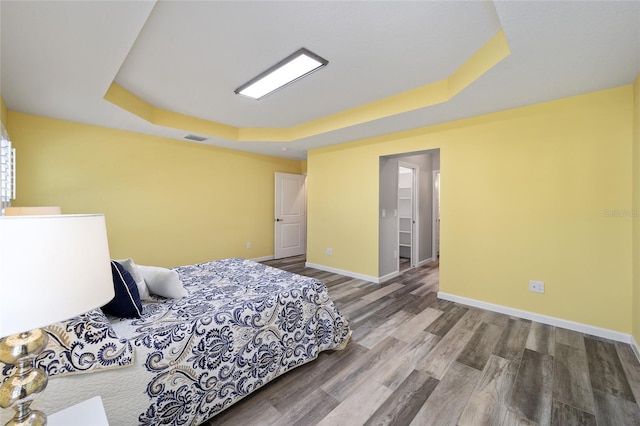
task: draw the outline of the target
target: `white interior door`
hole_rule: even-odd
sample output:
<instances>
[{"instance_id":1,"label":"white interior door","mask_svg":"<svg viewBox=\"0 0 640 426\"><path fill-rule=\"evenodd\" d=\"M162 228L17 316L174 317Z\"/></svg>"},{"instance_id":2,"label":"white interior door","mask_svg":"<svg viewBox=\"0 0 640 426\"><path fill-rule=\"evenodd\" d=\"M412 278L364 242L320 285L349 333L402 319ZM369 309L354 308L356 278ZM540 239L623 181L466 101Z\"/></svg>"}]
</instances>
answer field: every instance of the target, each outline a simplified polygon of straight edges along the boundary
<instances>
[{"instance_id":1,"label":"white interior door","mask_svg":"<svg viewBox=\"0 0 640 426\"><path fill-rule=\"evenodd\" d=\"M282 173L275 173L275 256L276 259L304 254L306 251L306 209L305 176L301 175Z\"/></svg>"}]
</instances>

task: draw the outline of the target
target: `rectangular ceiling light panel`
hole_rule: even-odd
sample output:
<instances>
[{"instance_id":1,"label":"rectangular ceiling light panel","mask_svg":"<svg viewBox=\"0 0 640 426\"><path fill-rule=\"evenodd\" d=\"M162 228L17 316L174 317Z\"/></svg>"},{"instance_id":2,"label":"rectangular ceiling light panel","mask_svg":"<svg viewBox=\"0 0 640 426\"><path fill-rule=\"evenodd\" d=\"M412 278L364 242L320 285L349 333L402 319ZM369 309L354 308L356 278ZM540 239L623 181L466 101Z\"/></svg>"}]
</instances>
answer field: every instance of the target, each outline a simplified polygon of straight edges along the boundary
<instances>
[{"instance_id":1,"label":"rectangular ceiling light panel","mask_svg":"<svg viewBox=\"0 0 640 426\"><path fill-rule=\"evenodd\" d=\"M313 72L327 65L328 61L311 52L306 49L302 48L240 87L234 91L235 93L255 99L259 99Z\"/></svg>"}]
</instances>

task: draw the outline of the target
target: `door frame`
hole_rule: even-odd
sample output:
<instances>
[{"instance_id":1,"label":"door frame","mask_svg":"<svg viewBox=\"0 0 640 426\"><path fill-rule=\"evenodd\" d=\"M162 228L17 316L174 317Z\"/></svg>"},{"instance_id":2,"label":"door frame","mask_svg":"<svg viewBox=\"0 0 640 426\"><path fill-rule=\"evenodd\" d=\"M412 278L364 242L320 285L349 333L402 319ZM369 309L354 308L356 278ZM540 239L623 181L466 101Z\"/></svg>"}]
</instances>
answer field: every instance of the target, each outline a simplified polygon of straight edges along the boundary
<instances>
[{"instance_id":1,"label":"door frame","mask_svg":"<svg viewBox=\"0 0 640 426\"><path fill-rule=\"evenodd\" d=\"M432 170L432 182L433 186L432 195L432 257L433 261L437 261L439 257L440 226L439 225L440 218L438 213L440 209L441 178L440 169Z\"/></svg>"}]
</instances>

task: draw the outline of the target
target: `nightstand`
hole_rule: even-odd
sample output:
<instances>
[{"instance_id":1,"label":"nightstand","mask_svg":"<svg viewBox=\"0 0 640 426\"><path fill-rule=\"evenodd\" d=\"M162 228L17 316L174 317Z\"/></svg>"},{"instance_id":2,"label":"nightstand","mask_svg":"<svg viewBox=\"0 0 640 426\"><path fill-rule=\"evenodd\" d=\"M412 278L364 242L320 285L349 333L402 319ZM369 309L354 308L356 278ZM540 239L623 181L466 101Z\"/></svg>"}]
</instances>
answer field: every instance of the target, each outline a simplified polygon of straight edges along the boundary
<instances>
[{"instance_id":1,"label":"nightstand","mask_svg":"<svg viewBox=\"0 0 640 426\"><path fill-rule=\"evenodd\" d=\"M54 414L47 416L47 426L109 426L103 404L100 396L96 396L75 405L59 411Z\"/></svg>"}]
</instances>

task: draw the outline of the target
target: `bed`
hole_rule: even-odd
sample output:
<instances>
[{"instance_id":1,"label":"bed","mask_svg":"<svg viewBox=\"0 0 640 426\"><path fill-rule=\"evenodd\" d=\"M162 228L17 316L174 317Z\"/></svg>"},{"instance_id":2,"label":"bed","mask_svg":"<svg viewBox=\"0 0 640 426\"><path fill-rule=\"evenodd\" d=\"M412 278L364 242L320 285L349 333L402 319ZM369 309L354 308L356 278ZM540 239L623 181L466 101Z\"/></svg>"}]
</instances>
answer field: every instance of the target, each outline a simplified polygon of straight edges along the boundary
<instances>
[{"instance_id":1,"label":"bed","mask_svg":"<svg viewBox=\"0 0 640 426\"><path fill-rule=\"evenodd\" d=\"M38 364L50 373L49 385L33 406L49 414L97 395L101 396L111 426L149 425L198 425L277 377L298 366L314 360L321 351L344 349L350 337L349 323L329 298L326 286L320 281L247 260L235 258L175 268L186 290L186 297L174 299L153 296L142 304L143 312L139 319L123 319L106 316L100 309L47 328L50 338L48 349L38 358ZM10 374L11 367L3 366L3 375ZM3 420L13 413L9 410L3 410Z\"/></svg>"}]
</instances>

